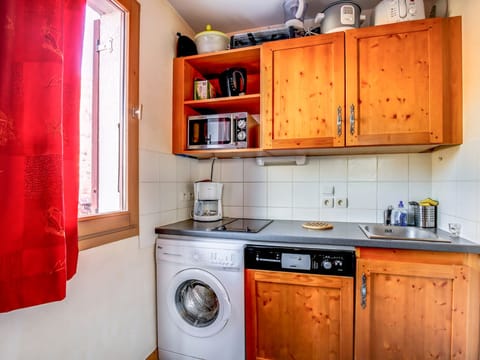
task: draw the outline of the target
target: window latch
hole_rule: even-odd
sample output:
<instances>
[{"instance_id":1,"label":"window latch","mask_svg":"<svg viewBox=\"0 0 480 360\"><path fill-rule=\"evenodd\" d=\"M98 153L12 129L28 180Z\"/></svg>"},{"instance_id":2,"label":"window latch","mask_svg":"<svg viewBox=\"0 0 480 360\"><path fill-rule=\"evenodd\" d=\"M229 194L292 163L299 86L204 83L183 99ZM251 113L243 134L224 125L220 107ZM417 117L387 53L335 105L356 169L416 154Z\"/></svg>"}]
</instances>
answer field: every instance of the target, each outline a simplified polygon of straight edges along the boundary
<instances>
[{"instance_id":1,"label":"window latch","mask_svg":"<svg viewBox=\"0 0 480 360\"><path fill-rule=\"evenodd\" d=\"M143 104L141 104L137 107L132 107L132 117L137 118L139 120L143 119L142 118L143 112Z\"/></svg>"},{"instance_id":2,"label":"window latch","mask_svg":"<svg viewBox=\"0 0 480 360\"><path fill-rule=\"evenodd\" d=\"M106 42L102 42L101 40L97 40L97 44L96 49L97 52L106 51L113 52L113 38L109 38Z\"/></svg>"}]
</instances>

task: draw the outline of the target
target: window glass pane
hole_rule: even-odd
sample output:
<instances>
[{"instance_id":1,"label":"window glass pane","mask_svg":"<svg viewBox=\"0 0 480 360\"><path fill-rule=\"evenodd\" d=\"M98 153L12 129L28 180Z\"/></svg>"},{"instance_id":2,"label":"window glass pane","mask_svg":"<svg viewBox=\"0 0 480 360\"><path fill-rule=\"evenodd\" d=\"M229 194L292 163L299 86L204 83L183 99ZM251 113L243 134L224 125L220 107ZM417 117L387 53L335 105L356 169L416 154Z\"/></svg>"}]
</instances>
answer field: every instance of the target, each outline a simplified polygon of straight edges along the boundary
<instances>
[{"instance_id":1,"label":"window glass pane","mask_svg":"<svg viewBox=\"0 0 480 360\"><path fill-rule=\"evenodd\" d=\"M92 215L125 210L125 182L124 178L125 140L125 18L124 12L109 0L95 0L88 3L86 14L83 55L82 64L82 86L80 124L80 177L79 200L79 216Z\"/></svg>"}]
</instances>

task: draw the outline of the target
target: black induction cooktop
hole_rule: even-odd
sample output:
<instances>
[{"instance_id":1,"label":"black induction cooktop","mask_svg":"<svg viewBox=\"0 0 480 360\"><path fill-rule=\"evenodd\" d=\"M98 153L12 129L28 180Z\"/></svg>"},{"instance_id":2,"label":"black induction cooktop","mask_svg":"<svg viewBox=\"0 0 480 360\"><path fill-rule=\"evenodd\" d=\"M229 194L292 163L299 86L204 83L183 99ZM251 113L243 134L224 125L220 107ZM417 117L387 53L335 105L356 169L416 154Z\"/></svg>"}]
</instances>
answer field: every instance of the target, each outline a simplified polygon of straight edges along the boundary
<instances>
[{"instance_id":1,"label":"black induction cooktop","mask_svg":"<svg viewBox=\"0 0 480 360\"><path fill-rule=\"evenodd\" d=\"M257 233L271 223L274 220L262 219L256 219L238 218L224 223L212 229L212 231L235 232L242 232Z\"/></svg>"}]
</instances>

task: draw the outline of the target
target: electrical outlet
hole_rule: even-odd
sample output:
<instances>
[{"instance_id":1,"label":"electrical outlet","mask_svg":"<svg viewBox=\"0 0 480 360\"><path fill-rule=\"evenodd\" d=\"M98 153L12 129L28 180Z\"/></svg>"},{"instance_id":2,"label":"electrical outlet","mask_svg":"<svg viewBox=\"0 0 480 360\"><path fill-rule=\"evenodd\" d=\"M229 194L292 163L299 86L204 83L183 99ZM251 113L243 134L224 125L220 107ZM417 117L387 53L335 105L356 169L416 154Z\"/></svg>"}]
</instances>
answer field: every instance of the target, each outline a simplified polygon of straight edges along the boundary
<instances>
[{"instance_id":1,"label":"electrical outlet","mask_svg":"<svg viewBox=\"0 0 480 360\"><path fill-rule=\"evenodd\" d=\"M340 197L336 197L334 201L334 206L337 208L347 208L348 206L348 200L345 196L345 198Z\"/></svg>"},{"instance_id":2,"label":"electrical outlet","mask_svg":"<svg viewBox=\"0 0 480 360\"><path fill-rule=\"evenodd\" d=\"M333 208L334 206L334 198L332 197L322 197L321 202L321 207L324 208Z\"/></svg>"}]
</instances>

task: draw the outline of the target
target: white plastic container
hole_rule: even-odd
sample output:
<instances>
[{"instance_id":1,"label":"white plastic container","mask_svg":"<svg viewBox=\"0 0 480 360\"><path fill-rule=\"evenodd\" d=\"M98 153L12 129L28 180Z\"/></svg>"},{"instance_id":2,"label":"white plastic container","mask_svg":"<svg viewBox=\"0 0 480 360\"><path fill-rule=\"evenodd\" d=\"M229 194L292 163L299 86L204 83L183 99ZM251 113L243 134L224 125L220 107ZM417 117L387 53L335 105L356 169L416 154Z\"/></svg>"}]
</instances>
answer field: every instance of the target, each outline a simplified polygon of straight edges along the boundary
<instances>
[{"instance_id":1,"label":"white plastic container","mask_svg":"<svg viewBox=\"0 0 480 360\"><path fill-rule=\"evenodd\" d=\"M227 50L229 45L230 39L225 33L218 31L212 30L212 28L209 24L206 26L206 30L195 35L195 42L198 54Z\"/></svg>"}]
</instances>

